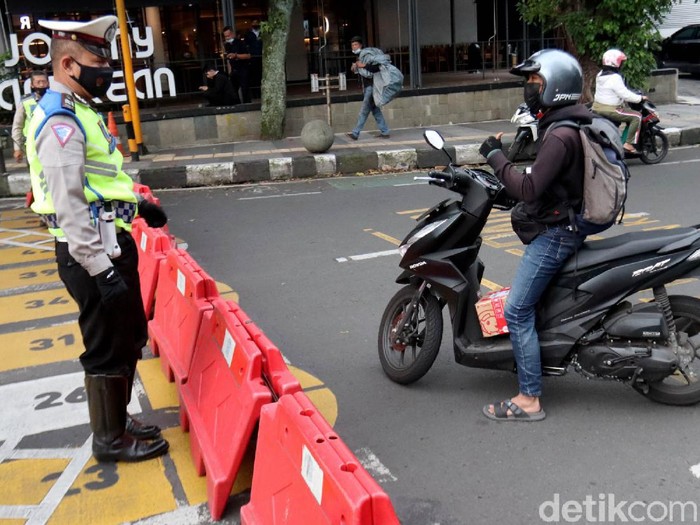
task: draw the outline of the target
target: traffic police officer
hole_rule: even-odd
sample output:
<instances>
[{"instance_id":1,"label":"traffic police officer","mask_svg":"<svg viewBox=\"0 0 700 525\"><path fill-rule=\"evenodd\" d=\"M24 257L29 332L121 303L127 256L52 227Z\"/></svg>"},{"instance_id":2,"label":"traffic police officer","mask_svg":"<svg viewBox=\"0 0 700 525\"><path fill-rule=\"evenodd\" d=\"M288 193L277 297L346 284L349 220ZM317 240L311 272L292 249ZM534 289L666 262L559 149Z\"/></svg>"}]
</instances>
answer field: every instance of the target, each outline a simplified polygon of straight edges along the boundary
<instances>
[{"instance_id":1,"label":"traffic police officer","mask_svg":"<svg viewBox=\"0 0 700 525\"><path fill-rule=\"evenodd\" d=\"M13 155L16 161L21 162L23 155L22 148L24 144L27 133L28 125L34 109L41 98L49 87L49 81L47 73L43 71L32 71L30 78L30 84L31 92L23 97L17 107L12 125L11 135L13 140Z\"/></svg>"},{"instance_id":2,"label":"traffic police officer","mask_svg":"<svg viewBox=\"0 0 700 525\"><path fill-rule=\"evenodd\" d=\"M117 27L116 16L105 16L88 22L40 20L38 24L53 31L50 51L55 85L45 93L34 111L27 134L27 154L34 197L33 210L42 216L56 240L56 256L60 278L79 307L79 322L85 350L79 357L84 370L91 429L93 433L93 454L98 461L140 461L166 454L169 444L162 438L158 426L140 424L126 412L137 362L147 339L147 324L140 293L137 248L130 234L131 224L137 212L152 227L164 226L167 219L160 206L135 196L131 178L121 170L123 158L116 146L116 140L107 130L101 117L90 104L90 99L104 97L112 81L112 70L109 64L112 43Z\"/></svg>"}]
</instances>

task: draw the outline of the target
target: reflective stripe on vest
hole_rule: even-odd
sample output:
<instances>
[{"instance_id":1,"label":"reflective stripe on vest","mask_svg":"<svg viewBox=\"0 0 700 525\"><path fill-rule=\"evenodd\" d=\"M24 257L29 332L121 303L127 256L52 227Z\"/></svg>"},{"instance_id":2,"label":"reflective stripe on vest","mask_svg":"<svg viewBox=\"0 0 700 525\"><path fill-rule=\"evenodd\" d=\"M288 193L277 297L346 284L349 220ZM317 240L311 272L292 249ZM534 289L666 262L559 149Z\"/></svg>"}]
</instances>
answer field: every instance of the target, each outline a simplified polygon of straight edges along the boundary
<instances>
[{"instance_id":1,"label":"reflective stripe on vest","mask_svg":"<svg viewBox=\"0 0 700 525\"><path fill-rule=\"evenodd\" d=\"M129 231L137 209L137 199L133 192L133 181L122 169L123 158L116 146L116 140L108 131L100 115L89 106L75 99L75 113L62 105L62 94L48 89L35 108L31 119L27 135L27 157L30 167L30 177L35 200L31 207L37 213L45 217L51 233L59 238L64 236L57 223L54 206L46 181L42 166L36 151L36 139L48 119L55 115L63 115L72 116L85 136L86 148L84 189L85 197L91 209L90 217L85 218L96 224L96 211L102 206L101 202L112 201L117 214L115 225Z\"/></svg>"},{"instance_id":2,"label":"reflective stripe on vest","mask_svg":"<svg viewBox=\"0 0 700 525\"><path fill-rule=\"evenodd\" d=\"M26 138L28 132L29 124L31 118L34 110L38 103L33 94L21 100L25 111L25 117L23 129L23 134Z\"/></svg>"}]
</instances>

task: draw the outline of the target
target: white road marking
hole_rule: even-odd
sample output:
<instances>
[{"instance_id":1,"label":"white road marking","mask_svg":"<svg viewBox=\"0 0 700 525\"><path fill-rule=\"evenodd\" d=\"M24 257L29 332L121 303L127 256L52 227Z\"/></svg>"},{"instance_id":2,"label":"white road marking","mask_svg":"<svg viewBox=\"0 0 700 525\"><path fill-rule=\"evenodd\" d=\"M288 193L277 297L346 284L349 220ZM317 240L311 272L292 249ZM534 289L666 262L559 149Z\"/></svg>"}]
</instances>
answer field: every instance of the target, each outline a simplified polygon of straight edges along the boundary
<instances>
[{"instance_id":1,"label":"white road marking","mask_svg":"<svg viewBox=\"0 0 700 525\"><path fill-rule=\"evenodd\" d=\"M268 195L264 196L248 197L243 197L238 199L239 201L250 200L266 199L271 198L294 197L298 196L315 195L323 193L319 191L317 192L305 192L285 194Z\"/></svg>"},{"instance_id":2,"label":"white road marking","mask_svg":"<svg viewBox=\"0 0 700 525\"><path fill-rule=\"evenodd\" d=\"M700 479L700 463L690 467L690 470L691 472L695 477Z\"/></svg>"},{"instance_id":3,"label":"white road marking","mask_svg":"<svg viewBox=\"0 0 700 525\"><path fill-rule=\"evenodd\" d=\"M0 399L10 399L14 401L3 408L3 424L0 428L0 439L15 439L22 436L61 429L88 423L89 419L84 387L84 372L78 372L21 382L0 386ZM129 406L130 413L139 414L142 410L137 396L133 396Z\"/></svg>"},{"instance_id":4,"label":"white road marking","mask_svg":"<svg viewBox=\"0 0 700 525\"><path fill-rule=\"evenodd\" d=\"M355 454L362 465L372 476L378 483L385 483L389 481L397 481L397 479L369 448L363 447L356 451Z\"/></svg>"},{"instance_id":5,"label":"white road marking","mask_svg":"<svg viewBox=\"0 0 700 525\"><path fill-rule=\"evenodd\" d=\"M350 256L348 257L340 257L335 259L338 263L344 262L348 262L349 260L356 261L365 260L380 257L386 256L395 255L399 253L398 249L391 249L393 250L382 251Z\"/></svg>"},{"instance_id":6,"label":"white road marking","mask_svg":"<svg viewBox=\"0 0 700 525\"><path fill-rule=\"evenodd\" d=\"M664 162L662 166L675 165L690 163L695 163L700 162L700 159L689 159L691 160L676 161ZM666 174L664 171L664 175Z\"/></svg>"}]
</instances>

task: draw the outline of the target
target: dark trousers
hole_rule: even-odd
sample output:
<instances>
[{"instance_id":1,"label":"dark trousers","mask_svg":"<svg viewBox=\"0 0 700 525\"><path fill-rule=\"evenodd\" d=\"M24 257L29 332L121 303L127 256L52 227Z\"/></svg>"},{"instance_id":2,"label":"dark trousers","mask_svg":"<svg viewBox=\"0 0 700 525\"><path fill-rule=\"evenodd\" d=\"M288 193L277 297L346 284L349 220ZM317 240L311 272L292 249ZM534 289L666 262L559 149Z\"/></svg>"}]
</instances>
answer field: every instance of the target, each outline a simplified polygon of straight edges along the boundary
<instances>
[{"instance_id":1,"label":"dark trousers","mask_svg":"<svg viewBox=\"0 0 700 525\"><path fill-rule=\"evenodd\" d=\"M252 98L257 99L261 98L262 69L262 57L251 57L250 74L250 83L251 89L250 89Z\"/></svg>"},{"instance_id":2,"label":"dark trousers","mask_svg":"<svg viewBox=\"0 0 700 525\"><path fill-rule=\"evenodd\" d=\"M251 102L250 91L250 75L248 67L244 67L242 68L236 69L231 72L231 81L235 92L238 93L240 87L240 98L243 103L247 103Z\"/></svg>"},{"instance_id":3,"label":"dark trousers","mask_svg":"<svg viewBox=\"0 0 700 525\"><path fill-rule=\"evenodd\" d=\"M138 269L138 251L132 236L125 231L116 235L122 251L121 256L111 261L125 282L129 290L124 297L109 305L104 305L94 280L88 273L68 252L68 244L64 242L56 242L56 254L59 276L79 308L79 324L85 350L79 357L86 374L99 374L131 376L147 339L147 323L142 302Z\"/></svg>"}]
</instances>

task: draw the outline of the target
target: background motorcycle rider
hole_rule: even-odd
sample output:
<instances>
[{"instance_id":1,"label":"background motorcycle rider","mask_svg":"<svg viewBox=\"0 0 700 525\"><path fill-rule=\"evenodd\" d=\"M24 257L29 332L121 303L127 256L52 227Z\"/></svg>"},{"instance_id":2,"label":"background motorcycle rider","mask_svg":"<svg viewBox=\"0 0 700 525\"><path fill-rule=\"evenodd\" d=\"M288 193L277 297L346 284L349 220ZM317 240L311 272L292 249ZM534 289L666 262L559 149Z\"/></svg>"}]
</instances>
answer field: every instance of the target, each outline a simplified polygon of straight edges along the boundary
<instances>
[{"instance_id":1,"label":"background motorcycle rider","mask_svg":"<svg viewBox=\"0 0 700 525\"><path fill-rule=\"evenodd\" d=\"M546 418L540 402L542 391L542 372L539 340L535 325L536 305L551 279L585 238L584 234L574 232L569 223L568 210L558 195L565 195L576 213L580 212L583 188L584 158L579 132L574 128L562 126L545 133L552 123L563 120L573 120L583 124L592 122L592 115L589 109L577 103L582 90L583 78L581 67L574 57L562 50L546 49L534 54L521 64L512 69L511 73L525 77L524 99L533 113L543 112L538 128L543 137L539 152L533 165L521 172L509 161L501 150L501 134L489 137L481 146L480 151L510 195L521 202L512 210L511 221L515 232L527 246L514 278L506 303L505 313L517 368L519 393L509 400L484 406L483 411L487 418L502 421L538 421Z\"/></svg>"},{"instance_id":2,"label":"background motorcycle rider","mask_svg":"<svg viewBox=\"0 0 700 525\"><path fill-rule=\"evenodd\" d=\"M634 152L638 138L641 121L641 114L624 106L625 102L639 103L647 98L630 90L626 86L623 78L620 73L620 69L627 58L623 52L617 49L609 49L602 56L602 69L597 76L594 103L592 107L593 111L618 123L625 122L629 127L624 147L626 151Z\"/></svg>"}]
</instances>

